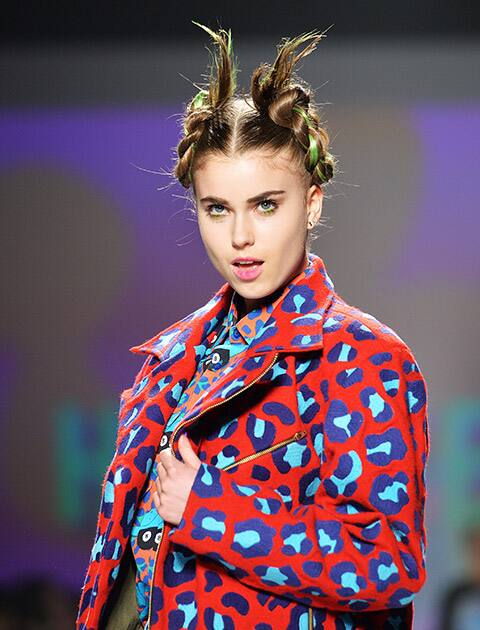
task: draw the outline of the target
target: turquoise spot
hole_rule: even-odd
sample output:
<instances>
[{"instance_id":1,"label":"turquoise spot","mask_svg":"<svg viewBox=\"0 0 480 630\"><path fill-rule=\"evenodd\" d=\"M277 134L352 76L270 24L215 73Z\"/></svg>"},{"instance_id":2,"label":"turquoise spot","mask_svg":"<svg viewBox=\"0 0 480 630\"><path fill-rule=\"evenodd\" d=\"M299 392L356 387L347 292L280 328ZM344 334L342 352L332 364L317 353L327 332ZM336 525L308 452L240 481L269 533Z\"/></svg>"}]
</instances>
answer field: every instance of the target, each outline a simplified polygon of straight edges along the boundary
<instances>
[{"instance_id":1,"label":"turquoise spot","mask_svg":"<svg viewBox=\"0 0 480 630\"><path fill-rule=\"evenodd\" d=\"M315 436L314 443L314 448L317 454L320 455L323 453L324 447L324 437L323 433L319 433Z\"/></svg>"},{"instance_id":2,"label":"turquoise spot","mask_svg":"<svg viewBox=\"0 0 480 630\"><path fill-rule=\"evenodd\" d=\"M373 453L377 453L381 452L390 455L392 446L390 442L387 441L369 449L367 449L367 455L369 455Z\"/></svg>"},{"instance_id":3,"label":"turquoise spot","mask_svg":"<svg viewBox=\"0 0 480 630\"><path fill-rule=\"evenodd\" d=\"M217 520L210 516L202 519L202 525L206 530L219 532L223 534L225 533L225 524Z\"/></svg>"},{"instance_id":4,"label":"turquoise spot","mask_svg":"<svg viewBox=\"0 0 480 630\"><path fill-rule=\"evenodd\" d=\"M319 477L315 477L310 483L307 487L305 491L306 496L314 496L321 482Z\"/></svg>"},{"instance_id":5,"label":"turquoise spot","mask_svg":"<svg viewBox=\"0 0 480 630\"><path fill-rule=\"evenodd\" d=\"M195 601L190 602L192 603L186 604L179 604L179 609L182 610L185 616L185 620L183 623L183 627L189 628L191 623L197 616L197 607Z\"/></svg>"},{"instance_id":6,"label":"turquoise spot","mask_svg":"<svg viewBox=\"0 0 480 630\"><path fill-rule=\"evenodd\" d=\"M336 540L332 539L323 529L318 529L318 535L319 545L323 548L321 549L328 548L327 554L334 553L336 544Z\"/></svg>"},{"instance_id":7,"label":"turquoise spot","mask_svg":"<svg viewBox=\"0 0 480 630\"><path fill-rule=\"evenodd\" d=\"M360 589L357 582L357 574L350 572L346 572L342 574L341 583L342 587L352 589L356 593L358 593Z\"/></svg>"},{"instance_id":8,"label":"turquoise spot","mask_svg":"<svg viewBox=\"0 0 480 630\"><path fill-rule=\"evenodd\" d=\"M234 537L234 541L240 545L245 548L249 548L257 544L261 541L260 535L256 531L252 530L237 533Z\"/></svg>"},{"instance_id":9,"label":"turquoise spot","mask_svg":"<svg viewBox=\"0 0 480 630\"><path fill-rule=\"evenodd\" d=\"M349 354L352 347L348 344L343 343L341 351L338 358L338 361L343 361L341 362L349 361Z\"/></svg>"},{"instance_id":10,"label":"turquoise spot","mask_svg":"<svg viewBox=\"0 0 480 630\"><path fill-rule=\"evenodd\" d=\"M193 554L186 555L180 552L173 551L174 558L173 565L174 572L178 574L182 572L187 562L193 558Z\"/></svg>"},{"instance_id":11,"label":"turquoise spot","mask_svg":"<svg viewBox=\"0 0 480 630\"><path fill-rule=\"evenodd\" d=\"M404 490L405 494L407 492L406 485L400 482L396 481L391 485L386 487L383 492L378 495L381 500L388 500L398 502L399 500L398 494L400 490Z\"/></svg>"},{"instance_id":12,"label":"turquoise spot","mask_svg":"<svg viewBox=\"0 0 480 630\"><path fill-rule=\"evenodd\" d=\"M293 547L297 553L300 553L301 547L301 545L303 541L306 537L305 533L299 533L295 534L292 534L285 539L284 540L284 545L288 545Z\"/></svg>"},{"instance_id":13,"label":"turquoise spot","mask_svg":"<svg viewBox=\"0 0 480 630\"><path fill-rule=\"evenodd\" d=\"M209 471L207 467L203 467L203 470L201 478L202 483L206 485L212 485L213 481L212 476Z\"/></svg>"},{"instance_id":14,"label":"turquoise spot","mask_svg":"<svg viewBox=\"0 0 480 630\"><path fill-rule=\"evenodd\" d=\"M108 481L105 486L104 496L105 498L105 502L109 503L113 503L114 499L114 485L109 481Z\"/></svg>"},{"instance_id":15,"label":"turquoise spot","mask_svg":"<svg viewBox=\"0 0 480 630\"><path fill-rule=\"evenodd\" d=\"M294 442L287 445L287 450L285 454L283 459L293 468L301 465L302 455L306 449L306 445L302 445Z\"/></svg>"},{"instance_id":16,"label":"turquoise spot","mask_svg":"<svg viewBox=\"0 0 480 630\"><path fill-rule=\"evenodd\" d=\"M213 626L213 630L225 630L225 627L222 615L218 613L214 612Z\"/></svg>"},{"instance_id":17,"label":"turquoise spot","mask_svg":"<svg viewBox=\"0 0 480 630\"><path fill-rule=\"evenodd\" d=\"M352 418L350 414L346 414L348 415L341 416L337 416L334 420L334 424L338 427L345 431L346 434L350 437L352 435L348 428L350 422L351 422Z\"/></svg>"},{"instance_id":18,"label":"turquoise spot","mask_svg":"<svg viewBox=\"0 0 480 630\"><path fill-rule=\"evenodd\" d=\"M244 486L237 484L236 483L236 487L241 493L242 494L246 496L251 496L256 493L258 489L254 487L248 486Z\"/></svg>"},{"instance_id":19,"label":"turquoise spot","mask_svg":"<svg viewBox=\"0 0 480 630\"><path fill-rule=\"evenodd\" d=\"M381 396L376 392L369 396L369 407L371 410L374 417L376 417L384 410L385 406L385 402Z\"/></svg>"},{"instance_id":20,"label":"turquoise spot","mask_svg":"<svg viewBox=\"0 0 480 630\"><path fill-rule=\"evenodd\" d=\"M408 395L407 396L408 400L408 404L410 413L411 413L415 406L419 401L419 399L415 397L412 391L408 391Z\"/></svg>"},{"instance_id":21,"label":"turquoise spot","mask_svg":"<svg viewBox=\"0 0 480 630\"><path fill-rule=\"evenodd\" d=\"M257 418L255 422L254 429L253 433L255 438L260 438L264 435L265 431L265 421L258 418Z\"/></svg>"},{"instance_id":22,"label":"turquoise spot","mask_svg":"<svg viewBox=\"0 0 480 630\"><path fill-rule=\"evenodd\" d=\"M383 564L378 567L378 576L380 580L384 581L388 580L390 576L398 574L398 570L395 564L393 563L389 565L383 565Z\"/></svg>"},{"instance_id":23,"label":"turquoise spot","mask_svg":"<svg viewBox=\"0 0 480 630\"><path fill-rule=\"evenodd\" d=\"M295 305L296 311L296 312L301 313L301 309L303 305L305 302L305 298L299 294L297 293L298 294L294 296L293 301Z\"/></svg>"},{"instance_id":24,"label":"turquoise spot","mask_svg":"<svg viewBox=\"0 0 480 630\"><path fill-rule=\"evenodd\" d=\"M267 583L267 582L276 584L280 585L284 585L288 580L287 576L285 576L279 568L275 567L268 567L263 577L262 576L262 581Z\"/></svg>"}]
</instances>

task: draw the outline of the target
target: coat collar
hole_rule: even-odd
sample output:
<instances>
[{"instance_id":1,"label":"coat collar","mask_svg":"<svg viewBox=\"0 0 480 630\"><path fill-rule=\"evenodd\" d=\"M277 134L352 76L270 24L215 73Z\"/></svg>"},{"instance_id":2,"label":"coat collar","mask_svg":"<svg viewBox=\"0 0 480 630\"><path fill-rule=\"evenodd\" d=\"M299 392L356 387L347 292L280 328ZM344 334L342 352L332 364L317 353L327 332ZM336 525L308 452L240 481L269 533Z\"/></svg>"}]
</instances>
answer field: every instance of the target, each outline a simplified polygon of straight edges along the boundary
<instances>
[{"instance_id":1,"label":"coat collar","mask_svg":"<svg viewBox=\"0 0 480 630\"><path fill-rule=\"evenodd\" d=\"M255 355L264 353L312 350L323 347L323 318L335 292L333 283L327 272L323 258L308 252L309 265L287 285L282 293L283 299L275 301L275 305L259 333L250 343L250 350ZM187 347L204 343L207 337L225 317L230 308L234 290L229 283L225 283L205 305L140 344L130 348L130 352L152 354L163 360L172 359L175 355L183 353Z\"/></svg>"}]
</instances>

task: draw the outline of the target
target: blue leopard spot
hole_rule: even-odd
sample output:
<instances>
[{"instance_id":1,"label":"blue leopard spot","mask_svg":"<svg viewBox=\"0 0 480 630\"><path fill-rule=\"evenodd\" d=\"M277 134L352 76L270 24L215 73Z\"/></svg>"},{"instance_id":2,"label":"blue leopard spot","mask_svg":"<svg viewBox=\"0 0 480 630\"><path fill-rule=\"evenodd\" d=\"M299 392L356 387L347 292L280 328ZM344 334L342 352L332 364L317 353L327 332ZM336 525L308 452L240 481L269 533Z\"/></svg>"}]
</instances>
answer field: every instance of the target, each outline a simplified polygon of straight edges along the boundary
<instances>
[{"instance_id":1,"label":"blue leopard spot","mask_svg":"<svg viewBox=\"0 0 480 630\"><path fill-rule=\"evenodd\" d=\"M323 569L322 563L311 561L306 561L302 563L302 567L305 573L309 576L315 578L319 577Z\"/></svg>"},{"instance_id":2,"label":"blue leopard spot","mask_svg":"<svg viewBox=\"0 0 480 630\"><path fill-rule=\"evenodd\" d=\"M315 523L317 538L322 556L325 556L333 553L337 553L343 549L344 544L341 535L341 524L339 521L321 520L316 520Z\"/></svg>"},{"instance_id":3,"label":"blue leopard spot","mask_svg":"<svg viewBox=\"0 0 480 630\"><path fill-rule=\"evenodd\" d=\"M326 416L325 423L325 431L329 439L333 442L338 442L343 443L357 433L363 421L362 413L356 411L350 412L344 402L340 400L334 399L330 403Z\"/></svg>"},{"instance_id":4,"label":"blue leopard spot","mask_svg":"<svg viewBox=\"0 0 480 630\"><path fill-rule=\"evenodd\" d=\"M249 558L264 556L268 555L271 551L273 547L273 540L276 533L275 529L266 525L260 518L253 518L243 521L236 522L234 526L235 531L231 548L244 557Z\"/></svg>"},{"instance_id":5,"label":"blue leopard spot","mask_svg":"<svg viewBox=\"0 0 480 630\"><path fill-rule=\"evenodd\" d=\"M205 498L218 497L223 496L223 490L220 479L221 471L214 466L202 462L198 470L191 489L198 497Z\"/></svg>"},{"instance_id":6,"label":"blue leopard spot","mask_svg":"<svg viewBox=\"0 0 480 630\"><path fill-rule=\"evenodd\" d=\"M407 552L400 551L401 560L404 567L409 577L413 579L418 579L419 575L418 568L417 564L413 556Z\"/></svg>"},{"instance_id":7,"label":"blue leopard spot","mask_svg":"<svg viewBox=\"0 0 480 630\"><path fill-rule=\"evenodd\" d=\"M144 474L148 473L150 471L155 455L155 449L152 445L148 447L141 447L138 452L134 460L134 464L137 469Z\"/></svg>"},{"instance_id":8,"label":"blue leopard spot","mask_svg":"<svg viewBox=\"0 0 480 630\"><path fill-rule=\"evenodd\" d=\"M374 479L369 497L370 501L375 508L386 514L398 514L409 501L407 490L408 476L403 472L399 472L393 477L387 474L382 474Z\"/></svg>"},{"instance_id":9,"label":"blue leopard spot","mask_svg":"<svg viewBox=\"0 0 480 630\"><path fill-rule=\"evenodd\" d=\"M373 417L376 422L385 422L389 420L393 417L393 412L391 407L373 387L367 387L361 391L360 396L362 403L366 409L369 409Z\"/></svg>"},{"instance_id":10,"label":"blue leopard spot","mask_svg":"<svg viewBox=\"0 0 480 630\"><path fill-rule=\"evenodd\" d=\"M303 285L298 286L292 285L281 304L282 311L289 313L308 314L317 309L318 305L314 298L315 294L313 290L310 287Z\"/></svg>"},{"instance_id":11,"label":"blue leopard spot","mask_svg":"<svg viewBox=\"0 0 480 630\"><path fill-rule=\"evenodd\" d=\"M341 587L335 590L341 597L349 597L355 595L367 586L367 580L362 576L357 575L355 566L352 562L342 561L333 566L330 572L330 576L333 581Z\"/></svg>"},{"instance_id":12,"label":"blue leopard spot","mask_svg":"<svg viewBox=\"0 0 480 630\"><path fill-rule=\"evenodd\" d=\"M245 615L249 612L250 606L246 598L237 593L232 592L228 592L222 595L221 601L223 605L227 608L231 607L235 609L240 615Z\"/></svg>"},{"instance_id":13,"label":"blue leopard spot","mask_svg":"<svg viewBox=\"0 0 480 630\"><path fill-rule=\"evenodd\" d=\"M296 554L307 555L312 550L313 546L312 542L308 538L306 534L306 527L304 523L299 523L292 526L288 525L283 526L281 530L281 534L283 541L282 553L286 555L298 555Z\"/></svg>"},{"instance_id":14,"label":"blue leopard spot","mask_svg":"<svg viewBox=\"0 0 480 630\"><path fill-rule=\"evenodd\" d=\"M226 514L219 510L211 511L203 507L198 509L193 518L193 522L196 527L192 529L192 537L197 540L202 540L209 538L217 542L221 541L226 529L225 522L226 518Z\"/></svg>"},{"instance_id":15,"label":"blue leopard spot","mask_svg":"<svg viewBox=\"0 0 480 630\"><path fill-rule=\"evenodd\" d=\"M297 401L299 413L304 424L309 424L317 415L320 407L315 398L314 391L306 385L301 385L297 391Z\"/></svg>"},{"instance_id":16,"label":"blue leopard spot","mask_svg":"<svg viewBox=\"0 0 480 630\"><path fill-rule=\"evenodd\" d=\"M358 320L353 320L350 325L346 329L346 331L353 335L354 339L357 341L372 340L377 338L372 331L364 324Z\"/></svg>"},{"instance_id":17,"label":"blue leopard spot","mask_svg":"<svg viewBox=\"0 0 480 630\"><path fill-rule=\"evenodd\" d=\"M383 433L379 434L372 434L367 436L365 440L367 459L372 463L379 466L386 466L395 460L402 460L407 452L407 448L404 441L400 430L392 427Z\"/></svg>"},{"instance_id":18,"label":"blue leopard spot","mask_svg":"<svg viewBox=\"0 0 480 630\"><path fill-rule=\"evenodd\" d=\"M407 390L406 397L408 408L411 413L417 413L425 407L426 401L426 391L424 381L420 380L415 381L407 383Z\"/></svg>"},{"instance_id":19,"label":"blue leopard spot","mask_svg":"<svg viewBox=\"0 0 480 630\"><path fill-rule=\"evenodd\" d=\"M210 628L216 630L234 630L235 626L233 621L231 617L217 612L213 608L207 607L204 612L204 618L202 627L206 628Z\"/></svg>"},{"instance_id":20,"label":"blue leopard spot","mask_svg":"<svg viewBox=\"0 0 480 630\"><path fill-rule=\"evenodd\" d=\"M387 589L389 585L396 583L400 580L400 575L391 555L385 552L380 552L378 559L374 558L370 559L369 564L369 579L376 584L377 590L379 592L383 592Z\"/></svg>"},{"instance_id":21,"label":"blue leopard spot","mask_svg":"<svg viewBox=\"0 0 480 630\"><path fill-rule=\"evenodd\" d=\"M396 590L390 598L388 602L388 608L395 608L402 607L406 606L412 602L416 594L405 588L401 588Z\"/></svg>"},{"instance_id":22,"label":"blue leopard spot","mask_svg":"<svg viewBox=\"0 0 480 630\"><path fill-rule=\"evenodd\" d=\"M348 344L343 342L339 342L327 353L327 359L329 363L348 362L354 360L358 353L356 349Z\"/></svg>"},{"instance_id":23,"label":"blue leopard spot","mask_svg":"<svg viewBox=\"0 0 480 630\"><path fill-rule=\"evenodd\" d=\"M275 567L263 565L258 565L254 567L254 571L260 578L262 582L270 586L300 586L301 582L296 574L290 566Z\"/></svg>"},{"instance_id":24,"label":"blue leopard spot","mask_svg":"<svg viewBox=\"0 0 480 630\"><path fill-rule=\"evenodd\" d=\"M346 389L357 383L361 382L363 379L363 370L359 367L354 367L343 370L336 375L336 382L342 387Z\"/></svg>"},{"instance_id":25,"label":"blue leopard spot","mask_svg":"<svg viewBox=\"0 0 480 630\"><path fill-rule=\"evenodd\" d=\"M278 418L282 424L290 426L296 422L296 418L292 410L285 404L278 402L271 402L263 404L262 408L263 412L270 416L274 416Z\"/></svg>"},{"instance_id":26,"label":"blue leopard spot","mask_svg":"<svg viewBox=\"0 0 480 630\"><path fill-rule=\"evenodd\" d=\"M359 485L355 482L362 475L362 463L358 454L353 450L340 456L337 467L332 475L323 480L324 486L328 495L335 498L339 495L349 497L353 495Z\"/></svg>"},{"instance_id":27,"label":"blue leopard spot","mask_svg":"<svg viewBox=\"0 0 480 630\"><path fill-rule=\"evenodd\" d=\"M390 369L382 369L379 374L385 390L387 394L391 397L395 397L398 393L400 381L398 372L394 370Z\"/></svg>"},{"instance_id":28,"label":"blue leopard spot","mask_svg":"<svg viewBox=\"0 0 480 630\"><path fill-rule=\"evenodd\" d=\"M392 354L389 352L381 352L373 355L369 358L369 361L373 364L377 366L390 362L392 359Z\"/></svg>"},{"instance_id":29,"label":"blue leopard spot","mask_svg":"<svg viewBox=\"0 0 480 630\"><path fill-rule=\"evenodd\" d=\"M259 511L265 514L277 514L282 507L282 503L280 500L269 498L254 498L254 507Z\"/></svg>"}]
</instances>

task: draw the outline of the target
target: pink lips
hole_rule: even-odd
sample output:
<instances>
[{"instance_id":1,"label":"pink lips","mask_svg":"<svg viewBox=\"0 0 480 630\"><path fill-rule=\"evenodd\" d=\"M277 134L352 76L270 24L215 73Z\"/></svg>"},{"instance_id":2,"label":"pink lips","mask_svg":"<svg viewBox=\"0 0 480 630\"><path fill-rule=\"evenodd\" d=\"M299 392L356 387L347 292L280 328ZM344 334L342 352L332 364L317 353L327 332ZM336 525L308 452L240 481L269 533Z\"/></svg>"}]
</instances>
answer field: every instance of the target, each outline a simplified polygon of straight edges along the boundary
<instances>
[{"instance_id":1,"label":"pink lips","mask_svg":"<svg viewBox=\"0 0 480 630\"><path fill-rule=\"evenodd\" d=\"M257 278L261 274L262 270L263 261L255 259L245 258L238 258L232 263L232 267L235 274L239 279L244 281L253 280ZM240 261L244 261L247 262L251 261L251 264L246 265L234 264Z\"/></svg>"}]
</instances>

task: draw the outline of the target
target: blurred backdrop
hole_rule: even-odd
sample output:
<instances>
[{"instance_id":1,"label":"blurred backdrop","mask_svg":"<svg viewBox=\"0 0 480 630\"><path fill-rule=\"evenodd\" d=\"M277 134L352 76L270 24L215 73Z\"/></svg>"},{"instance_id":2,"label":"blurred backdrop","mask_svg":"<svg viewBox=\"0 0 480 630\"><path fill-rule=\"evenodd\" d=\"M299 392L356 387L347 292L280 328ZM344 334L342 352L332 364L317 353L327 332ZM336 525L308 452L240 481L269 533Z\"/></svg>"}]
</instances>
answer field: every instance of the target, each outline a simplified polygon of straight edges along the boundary
<instances>
[{"instance_id":1,"label":"blurred backdrop","mask_svg":"<svg viewBox=\"0 0 480 630\"><path fill-rule=\"evenodd\" d=\"M315 88L341 169L327 189L323 216L326 223L314 244L342 297L393 327L413 350L429 385L431 448L427 524L429 542L427 583L415 601L416 629L444 628L450 610L455 609L456 628L480 628L480 542L479 241L480 33L477 7L466 2L387 3L377 0L366 3L279 2L223 3L84 2L77 10L72 3L10 6L1 22L0 95L1 306L0 313L0 464L1 496L0 629L28 595L34 610L18 627L70 628L93 538L102 478L113 452L119 393L131 384L143 359L127 350L206 302L223 282L208 260L182 188L169 177L180 132L179 114L207 73L209 39L191 20L232 29L242 89L248 89L251 70L261 62L272 62L279 39L310 30L331 28L314 53L303 61L298 73Z\"/></svg>"}]
</instances>

